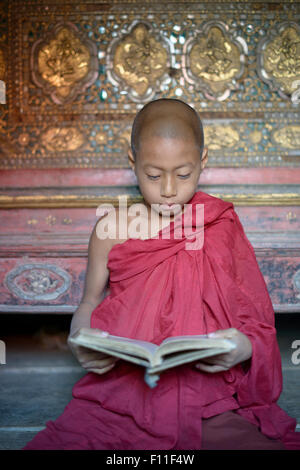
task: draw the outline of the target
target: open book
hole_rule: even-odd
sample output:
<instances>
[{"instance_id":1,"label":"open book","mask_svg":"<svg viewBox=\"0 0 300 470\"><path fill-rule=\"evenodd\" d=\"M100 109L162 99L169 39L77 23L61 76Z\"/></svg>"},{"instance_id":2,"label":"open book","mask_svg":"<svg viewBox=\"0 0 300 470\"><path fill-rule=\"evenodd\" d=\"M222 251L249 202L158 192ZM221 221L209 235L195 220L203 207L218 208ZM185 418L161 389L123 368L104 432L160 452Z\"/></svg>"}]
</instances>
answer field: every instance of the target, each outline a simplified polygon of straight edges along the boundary
<instances>
[{"instance_id":1,"label":"open book","mask_svg":"<svg viewBox=\"0 0 300 470\"><path fill-rule=\"evenodd\" d=\"M159 373L167 369L204 358L231 351L236 347L234 343L228 339L218 338L211 338L206 335L190 335L169 337L162 342L159 346L150 342L111 335L98 329L82 328L72 337L68 339L71 343L104 353L145 367L145 381L151 388L155 387L159 377Z\"/></svg>"}]
</instances>

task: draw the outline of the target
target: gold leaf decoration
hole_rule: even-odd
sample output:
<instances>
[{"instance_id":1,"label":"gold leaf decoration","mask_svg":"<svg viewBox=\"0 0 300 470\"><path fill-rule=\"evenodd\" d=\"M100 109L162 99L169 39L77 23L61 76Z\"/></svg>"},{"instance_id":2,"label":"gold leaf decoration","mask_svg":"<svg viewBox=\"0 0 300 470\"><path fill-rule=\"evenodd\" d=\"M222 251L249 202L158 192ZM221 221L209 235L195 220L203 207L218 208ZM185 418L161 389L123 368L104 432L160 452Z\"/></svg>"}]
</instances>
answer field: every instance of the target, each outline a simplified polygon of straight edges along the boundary
<instances>
[{"instance_id":1,"label":"gold leaf decoration","mask_svg":"<svg viewBox=\"0 0 300 470\"><path fill-rule=\"evenodd\" d=\"M79 39L75 37L73 33L64 27L58 33L54 39L40 50L38 56L38 66L40 74L44 79L57 88L57 93L63 96L67 96L70 92L70 89L74 83L80 80L87 75L90 56L86 47L80 43Z\"/></svg>"},{"instance_id":2,"label":"gold leaf decoration","mask_svg":"<svg viewBox=\"0 0 300 470\"><path fill-rule=\"evenodd\" d=\"M50 151L60 152L77 150L78 148L82 146L85 141L85 139L83 135L77 128L73 127L62 128L56 127L51 127L43 134L41 140L43 145Z\"/></svg>"},{"instance_id":3,"label":"gold leaf decoration","mask_svg":"<svg viewBox=\"0 0 300 470\"><path fill-rule=\"evenodd\" d=\"M124 149L124 150L128 150L130 148L131 140L131 127L127 128L119 135L118 140L120 147Z\"/></svg>"},{"instance_id":4,"label":"gold leaf decoration","mask_svg":"<svg viewBox=\"0 0 300 470\"><path fill-rule=\"evenodd\" d=\"M34 82L46 92L50 94L54 102L61 104L71 101L81 92L95 81L98 75L97 68L97 55L96 46L90 41L80 35L76 27L70 23L57 25L51 33L44 39L38 40L32 48L31 61L32 74Z\"/></svg>"},{"instance_id":5,"label":"gold leaf decoration","mask_svg":"<svg viewBox=\"0 0 300 470\"><path fill-rule=\"evenodd\" d=\"M257 130L255 130L249 134L249 138L253 144L255 144L259 143L262 139L262 132Z\"/></svg>"},{"instance_id":6,"label":"gold leaf decoration","mask_svg":"<svg viewBox=\"0 0 300 470\"><path fill-rule=\"evenodd\" d=\"M95 136L95 141L96 139L97 144L102 145L106 145L108 141L108 137L106 133L104 132L99 132L101 131L97 132Z\"/></svg>"},{"instance_id":7,"label":"gold leaf decoration","mask_svg":"<svg viewBox=\"0 0 300 470\"><path fill-rule=\"evenodd\" d=\"M222 100L228 97L231 89L236 87L236 79L242 76L244 69L245 56L247 49L245 42L240 38L231 39L227 26L220 22L208 22L203 28L195 33L195 36L188 40L184 48L183 65L183 72L188 82L198 85L204 92L207 97Z\"/></svg>"},{"instance_id":8,"label":"gold leaf decoration","mask_svg":"<svg viewBox=\"0 0 300 470\"><path fill-rule=\"evenodd\" d=\"M234 129L230 126L217 125L213 126L206 126L204 132L204 136L205 145L211 150L220 150L226 148L231 148L236 145L240 138L239 133Z\"/></svg>"},{"instance_id":9,"label":"gold leaf decoration","mask_svg":"<svg viewBox=\"0 0 300 470\"><path fill-rule=\"evenodd\" d=\"M5 156L11 156L16 154L16 147L14 142L12 142L5 136L0 135L0 157Z\"/></svg>"},{"instance_id":10,"label":"gold leaf decoration","mask_svg":"<svg viewBox=\"0 0 300 470\"><path fill-rule=\"evenodd\" d=\"M22 132L24 133L20 133L17 140L20 146L24 147L27 146L30 140L30 137L28 133Z\"/></svg>"},{"instance_id":11,"label":"gold leaf decoration","mask_svg":"<svg viewBox=\"0 0 300 470\"><path fill-rule=\"evenodd\" d=\"M300 126L298 125L290 125L277 130L273 133L273 138L276 144L280 145L282 147L292 149L299 149L300 145Z\"/></svg>"},{"instance_id":12,"label":"gold leaf decoration","mask_svg":"<svg viewBox=\"0 0 300 470\"><path fill-rule=\"evenodd\" d=\"M112 83L125 87L129 92L130 97L137 101L141 101L148 100L154 93L155 87L168 71L169 67L169 62L168 60L169 52L166 46L167 41L165 38L159 37L153 32L151 26L144 22L134 22L129 31L130 32L120 39L115 40L111 43L108 54L108 61L109 77Z\"/></svg>"},{"instance_id":13,"label":"gold leaf decoration","mask_svg":"<svg viewBox=\"0 0 300 470\"><path fill-rule=\"evenodd\" d=\"M271 85L271 88L276 90L281 94L289 96L295 91L294 81L300 80L300 27L294 23L285 23L277 25L277 29L273 29L268 37L262 40L258 48L258 73L262 79Z\"/></svg>"}]
</instances>

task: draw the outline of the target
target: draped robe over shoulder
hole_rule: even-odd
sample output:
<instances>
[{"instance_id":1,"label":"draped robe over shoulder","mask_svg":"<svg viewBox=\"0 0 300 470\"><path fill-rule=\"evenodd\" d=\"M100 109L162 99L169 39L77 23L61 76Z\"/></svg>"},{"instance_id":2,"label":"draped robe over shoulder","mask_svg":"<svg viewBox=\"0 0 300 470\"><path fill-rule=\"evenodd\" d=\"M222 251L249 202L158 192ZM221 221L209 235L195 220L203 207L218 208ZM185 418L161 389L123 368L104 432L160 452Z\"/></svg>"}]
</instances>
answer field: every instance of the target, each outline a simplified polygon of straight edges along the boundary
<instances>
[{"instance_id":1,"label":"draped robe over shoulder","mask_svg":"<svg viewBox=\"0 0 300 470\"><path fill-rule=\"evenodd\" d=\"M92 313L91 327L107 331L111 334L150 341L159 344L167 337L188 334L205 334L219 329L236 328L248 336L252 344L252 358L243 365L239 364L227 371L216 373L206 373L195 369L194 364L188 364L162 372L156 388L150 389L144 381L144 368L121 360L107 374L99 375L89 372L75 384L71 401L57 420L48 422L46 429L41 431L26 448L88 449L201 449L201 421L232 409L248 421L256 425L266 437L282 441L287 449L300 449L300 434L295 432L296 421L285 413L276 403L282 390L281 361L274 324L274 313L264 279L259 269L254 253L232 204L198 190L189 202L192 206L191 217L178 216L154 238L144 240L131 238L113 246L108 256L109 282L110 293ZM204 244L197 249L187 249L186 241L201 239L203 229L196 220L196 206L204 204ZM175 237L174 232L184 225L182 237ZM167 230L170 238L163 237Z\"/></svg>"}]
</instances>

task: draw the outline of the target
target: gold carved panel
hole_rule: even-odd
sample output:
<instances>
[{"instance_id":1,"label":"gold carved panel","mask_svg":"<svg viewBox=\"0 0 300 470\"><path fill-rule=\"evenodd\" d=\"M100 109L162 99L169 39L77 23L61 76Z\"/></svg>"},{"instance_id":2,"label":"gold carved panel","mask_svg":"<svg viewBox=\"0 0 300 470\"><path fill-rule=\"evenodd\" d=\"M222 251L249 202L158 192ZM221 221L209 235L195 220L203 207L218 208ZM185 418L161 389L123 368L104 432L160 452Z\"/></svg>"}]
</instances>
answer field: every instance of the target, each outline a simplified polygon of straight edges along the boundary
<instances>
[{"instance_id":1,"label":"gold carved panel","mask_svg":"<svg viewBox=\"0 0 300 470\"><path fill-rule=\"evenodd\" d=\"M292 149L299 149L300 147L300 125L290 125L277 130L273 133L273 139L280 147Z\"/></svg>"},{"instance_id":2,"label":"gold carved panel","mask_svg":"<svg viewBox=\"0 0 300 470\"><path fill-rule=\"evenodd\" d=\"M97 68L97 50L95 44L91 41L84 37L72 23L63 23L55 26L44 38L40 39L33 44L31 55L31 64L32 78L35 84L43 89L45 93L50 95L55 104L64 104L74 100L79 92L81 93L95 81L98 75Z\"/></svg>"},{"instance_id":3,"label":"gold carved panel","mask_svg":"<svg viewBox=\"0 0 300 470\"><path fill-rule=\"evenodd\" d=\"M284 97L290 97L295 90L295 84L297 80L300 85L300 26L293 22L286 22L282 24L277 24L275 28L271 30L267 37L263 39L258 47L258 70L260 77L270 85L272 89L276 90Z\"/></svg>"},{"instance_id":4,"label":"gold carved panel","mask_svg":"<svg viewBox=\"0 0 300 470\"><path fill-rule=\"evenodd\" d=\"M212 125L206 127L204 131L205 143L209 150L222 150L226 148L234 148L238 144L240 137L239 132L230 125Z\"/></svg>"},{"instance_id":5,"label":"gold carved panel","mask_svg":"<svg viewBox=\"0 0 300 470\"><path fill-rule=\"evenodd\" d=\"M72 151L76 150L84 144L85 138L83 134L75 127L66 127L62 128L56 127L50 127L41 137L41 142L44 147L51 152L59 152Z\"/></svg>"},{"instance_id":6,"label":"gold carved panel","mask_svg":"<svg viewBox=\"0 0 300 470\"><path fill-rule=\"evenodd\" d=\"M204 122L206 142L209 148L209 167L266 167L271 166L300 167L300 154L298 145L299 99L292 99L291 89L293 81L299 79L299 44L300 2L213 2L153 0L145 3L139 0L113 0L109 2L70 0L59 2L55 0L3 0L0 4L0 71L6 83L6 104L0 104L0 169L63 168L128 168L127 152L132 122L137 111L148 101L159 98L178 98L192 105L200 114Z\"/></svg>"},{"instance_id":7,"label":"gold carved panel","mask_svg":"<svg viewBox=\"0 0 300 470\"><path fill-rule=\"evenodd\" d=\"M247 52L247 46L244 40L239 37L234 37L230 34L229 27L225 23L212 21L205 24L202 29L195 32L195 36L189 39L186 43L184 48L182 69L187 82L202 90L206 98L224 100L230 95L230 90L237 88L236 81L243 75L245 67L245 60Z\"/></svg>"},{"instance_id":8,"label":"gold carved panel","mask_svg":"<svg viewBox=\"0 0 300 470\"><path fill-rule=\"evenodd\" d=\"M165 79L169 81L168 73L171 65L172 44L162 36L155 32L149 23L138 21L134 21L125 35L112 41L109 47L107 55L107 64L108 76L111 82L117 86L128 91L128 95L133 101L144 102L152 99L160 84Z\"/></svg>"}]
</instances>

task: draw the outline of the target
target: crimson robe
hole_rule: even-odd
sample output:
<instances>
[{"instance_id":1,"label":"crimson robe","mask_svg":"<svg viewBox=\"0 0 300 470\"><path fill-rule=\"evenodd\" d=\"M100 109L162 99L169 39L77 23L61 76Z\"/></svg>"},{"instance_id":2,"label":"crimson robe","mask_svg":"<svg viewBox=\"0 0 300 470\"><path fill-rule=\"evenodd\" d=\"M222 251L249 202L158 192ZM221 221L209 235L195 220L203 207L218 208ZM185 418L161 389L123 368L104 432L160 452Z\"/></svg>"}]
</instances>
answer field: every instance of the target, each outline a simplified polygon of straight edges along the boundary
<instances>
[{"instance_id":1,"label":"crimson robe","mask_svg":"<svg viewBox=\"0 0 300 470\"><path fill-rule=\"evenodd\" d=\"M91 314L91 327L107 331L111 334L150 341L160 344L166 337L189 334L205 334L219 329L236 328L248 336L252 344L252 357L244 368L240 363L226 372L206 373L195 369L194 364L188 364L162 372L156 388L150 389L144 381L144 368L124 361L119 361L113 369L104 375L88 373L73 387L73 398L57 421L48 421L46 429L40 432L25 448L30 449L201 449L202 420L233 410L247 421L256 425L263 435L282 442L287 449L300 449L300 434L295 432L296 421L290 417L276 404L282 389L281 359L274 324L274 313L264 279L259 269L254 253L232 204L198 190L191 199L192 213L185 226L185 215L178 216L154 238L144 240L132 238L113 246L108 256L109 282L110 293ZM196 207L199 203L204 205L204 243L197 249L186 249L186 241L200 239L203 229L196 219ZM173 235L182 227L181 237ZM168 231L170 238L164 237ZM183 231L187 228L188 236Z\"/></svg>"}]
</instances>

